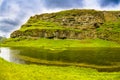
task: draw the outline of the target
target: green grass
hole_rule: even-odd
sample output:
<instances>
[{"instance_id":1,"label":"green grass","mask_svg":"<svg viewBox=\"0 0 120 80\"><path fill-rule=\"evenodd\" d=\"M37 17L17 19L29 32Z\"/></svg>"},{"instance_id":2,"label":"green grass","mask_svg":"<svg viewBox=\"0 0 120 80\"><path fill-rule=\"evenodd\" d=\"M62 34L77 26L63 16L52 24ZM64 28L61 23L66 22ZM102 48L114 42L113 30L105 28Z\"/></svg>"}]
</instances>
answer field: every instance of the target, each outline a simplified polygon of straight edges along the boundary
<instances>
[{"instance_id":1,"label":"green grass","mask_svg":"<svg viewBox=\"0 0 120 80\"><path fill-rule=\"evenodd\" d=\"M120 80L120 72L98 72L97 70L88 68L84 68L72 66L64 67L51 66L35 65L26 65L10 63L5 61L1 59L0 60L0 80ZM107 41L98 39L92 40L88 39L84 40L64 40L56 39L58 40L48 39L36 39L38 40L31 39L13 38L11 38L3 42L1 45L1 46L14 47L39 47L46 48L54 50L55 49L65 49L69 47L120 47L120 45L114 42Z\"/></svg>"},{"instance_id":2,"label":"green grass","mask_svg":"<svg viewBox=\"0 0 120 80\"><path fill-rule=\"evenodd\" d=\"M54 32L55 30L61 30L62 31L62 30L72 30L72 31L81 32L81 30L75 29L70 27L65 27L60 25L59 23L55 23L55 22L48 22L48 21L43 21L43 20L39 21L38 20L34 22L34 20L30 20L31 21L22 26L20 29L20 31L23 31L23 32L27 30L34 30L34 29L38 29L39 30L45 29L45 30L53 30ZM32 22L33 21L33 22ZM33 23L34 22L34 23Z\"/></svg>"},{"instance_id":3,"label":"green grass","mask_svg":"<svg viewBox=\"0 0 120 80\"><path fill-rule=\"evenodd\" d=\"M20 31L23 31L31 29L62 29L63 27L58 24L53 22L49 22L41 20L42 21L39 20L38 22L38 20L34 22L34 18L33 21L31 18L31 20L20 28Z\"/></svg>"},{"instance_id":4,"label":"green grass","mask_svg":"<svg viewBox=\"0 0 120 80\"><path fill-rule=\"evenodd\" d=\"M94 69L87 68L73 67L75 66L63 67L50 66L32 65L25 65L10 63L5 61L0 58L0 80L120 80L120 72L98 72Z\"/></svg>"},{"instance_id":5,"label":"green grass","mask_svg":"<svg viewBox=\"0 0 120 80\"><path fill-rule=\"evenodd\" d=\"M117 19L119 20L112 22L114 21L110 22L112 21L106 22L99 28L98 27L98 31L103 32L107 32L105 31L112 32L116 32L120 33L120 19Z\"/></svg>"},{"instance_id":6,"label":"green grass","mask_svg":"<svg viewBox=\"0 0 120 80\"><path fill-rule=\"evenodd\" d=\"M120 44L114 42L98 39L96 39L92 40L94 39L79 40L73 40L67 39L63 40L59 39L53 40L55 39L43 39L45 38L41 39L34 40L32 39L23 39L22 41L22 38L11 38L9 39L3 42L5 43L1 44L1 46L2 46L6 47L4 46L11 47L39 47L53 49L65 49L71 47L120 47Z\"/></svg>"}]
</instances>

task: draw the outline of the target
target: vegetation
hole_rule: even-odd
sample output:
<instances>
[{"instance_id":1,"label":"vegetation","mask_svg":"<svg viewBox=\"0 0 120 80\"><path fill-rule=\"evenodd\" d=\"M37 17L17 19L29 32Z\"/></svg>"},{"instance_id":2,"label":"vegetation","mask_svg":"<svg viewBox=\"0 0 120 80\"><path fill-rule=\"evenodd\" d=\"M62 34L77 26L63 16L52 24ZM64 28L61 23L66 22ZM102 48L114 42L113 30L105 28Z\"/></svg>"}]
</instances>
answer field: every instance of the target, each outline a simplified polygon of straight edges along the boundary
<instances>
[{"instance_id":1,"label":"vegetation","mask_svg":"<svg viewBox=\"0 0 120 80\"><path fill-rule=\"evenodd\" d=\"M102 72L97 72L96 70L87 68L81 68L72 66L68 67L63 67L49 66L45 66L29 65L24 65L11 63L7 62L0 58L0 80L119 80L120 78L120 72L109 72L111 73L104 72L100 73Z\"/></svg>"},{"instance_id":2,"label":"vegetation","mask_svg":"<svg viewBox=\"0 0 120 80\"><path fill-rule=\"evenodd\" d=\"M29 22L22 26L20 30L21 31L25 31L29 29L62 29L62 27L60 25L53 22L48 22L41 20L37 20L35 23ZM33 21L32 19L31 21Z\"/></svg>"},{"instance_id":3,"label":"vegetation","mask_svg":"<svg viewBox=\"0 0 120 80\"><path fill-rule=\"evenodd\" d=\"M7 40L2 44L1 45L1 46L18 47L39 47L51 49L64 49L72 47L78 47L76 48L85 47L120 47L120 44L114 42L98 39L96 39L92 40L94 39L79 40L74 40L66 39L68 40L64 39L66 40L58 39L53 40L55 39L46 39L44 38L40 39L32 38L34 39L29 38L31 39L21 38L11 38Z\"/></svg>"},{"instance_id":4,"label":"vegetation","mask_svg":"<svg viewBox=\"0 0 120 80\"><path fill-rule=\"evenodd\" d=\"M120 18L119 20L112 22L110 21L105 23L99 28L97 29L100 31L105 32L103 31L116 32L120 32Z\"/></svg>"},{"instance_id":5,"label":"vegetation","mask_svg":"<svg viewBox=\"0 0 120 80\"><path fill-rule=\"evenodd\" d=\"M107 40L114 41L120 43L120 18L119 20L112 22L111 21L104 23L101 27L97 29L98 31L99 36L102 38L106 39Z\"/></svg>"},{"instance_id":6,"label":"vegetation","mask_svg":"<svg viewBox=\"0 0 120 80\"><path fill-rule=\"evenodd\" d=\"M86 39L97 39L97 38L105 40L112 41L120 43L120 12L118 11L104 11L86 10L82 10L74 9L72 10L68 10L55 13L37 15L30 17L30 19L23 25L22 26L19 30L15 31L11 34L11 38L29 37L46 38L50 38L55 39L53 38L62 39L81 39L79 40Z\"/></svg>"},{"instance_id":7,"label":"vegetation","mask_svg":"<svg viewBox=\"0 0 120 80\"><path fill-rule=\"evenodd\" d=\"M81 10L73 9L75 10L60 11L62 12L48 14L36 15L30 18L27 23L22 26L19 30L15 31L11 34L11 38L10 38L6 40L0 39L0 43L2 43L0 46L7 47L34 47L46 49L53 51L54 50L63 50L75 48L81 48L85 47L86 48L91 47L95 48L96 47L120 47L120 22L119 18L120 18L119 12L111 12L103 11L105 12L100 11L90 10ZM50 66L32 65L16 64L7 62L0 58L0 80L119 80L120 78L120 72L108 72L110 73L104 72L98 72L97 70L88 68L82 68L73 66L65 67ZM20 58L28 59L34 61L38 61L39 63L38 59L28 58L24 56ZM118 63L116 62L111 65L118 64L118 69L119 67L119 61ZM117 58L116 60L114 55L113 60L117 61ZM99 63L102 61L98 60L98 62L96 61L94 62ZM109 62L112 59L108 58ZM88 60L91 62L88 58L84 61ZM46 63L52 63L47 61L46 61ZM99 64L97 67L100 68ZM91 65L95 67L97 66L93 65ZM113 67L111 68L115 67L117 66L111 66ZM70 63L66 63L64 64L68 64Z\"/></svg>"},{"instance_id":8,"label":"vegetation","mask_svg":"<svg viewBox=\"0 0 120 80\"><path fill-rule=\"evenodd\" d=\"M5 40L6 41L7 38L5 37L1 37L0 35L0 45L2 42L3 44Z\"/></svg>"}]
</instances>

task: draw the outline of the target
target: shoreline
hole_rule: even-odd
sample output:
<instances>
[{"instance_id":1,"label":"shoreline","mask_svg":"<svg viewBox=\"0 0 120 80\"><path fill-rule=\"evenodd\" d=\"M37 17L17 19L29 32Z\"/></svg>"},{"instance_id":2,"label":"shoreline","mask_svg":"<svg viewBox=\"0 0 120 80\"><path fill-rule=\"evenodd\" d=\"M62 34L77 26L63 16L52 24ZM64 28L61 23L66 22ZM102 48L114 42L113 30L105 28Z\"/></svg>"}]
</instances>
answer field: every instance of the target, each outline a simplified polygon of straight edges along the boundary
<instances>
[{"instance_id":1,"label":"shoreline","mask_svg":"<svg viewBox=\"0 0 120 80\"><path fill-rule=\"evenodd\" d=\"M77 40L72 40L66 39L62 40L60 39L56 40L50 39L43 39L45 38L41 39L33 40L32 39L18 40L16 38L14 39L7 39L3 44L2 42L1 47L33 47L46 49L55 50L53 49L57 50L56 49L60 50L58 49L62 50L70 48L120 48L120 44L119 44L115 42L109 41L98 39L93 39Z\"/></svg>"}]
</instances>

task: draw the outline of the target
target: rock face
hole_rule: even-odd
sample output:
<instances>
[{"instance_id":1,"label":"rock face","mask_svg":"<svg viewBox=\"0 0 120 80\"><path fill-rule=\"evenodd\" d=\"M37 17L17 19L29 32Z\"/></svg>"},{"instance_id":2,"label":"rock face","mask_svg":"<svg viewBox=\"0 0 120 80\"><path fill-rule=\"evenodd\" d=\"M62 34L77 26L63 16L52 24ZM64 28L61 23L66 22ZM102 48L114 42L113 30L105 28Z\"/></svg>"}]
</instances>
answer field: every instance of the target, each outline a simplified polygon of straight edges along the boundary
<instances>
[{"instance_id":1,"label":"rock face","mask_svg":"<svg viewBox=\"0 0 120 80\"><path fill-rule=\"evenodd\" d=\"M17 30L15 31L11 34L11 38L22 37L30 37L45 38L54 39L52 38L65 39L81 39L92 38L90 39L99 38L108 40L119 41L120 39L120 11L102 11L88 10L84 10L72 9L74 10L61 11L61 12L46 14L37 15L30 17L30 18L27 23L23 24L20 30ZM113 39L113 38L117 37L117 40ZM114 27L115 25L115 29Z\"/></svg>"},{"instance_id":2,"label":"rock face","mask_svg":"<svg viewBox=\"0 0 120 80\"><path fill-rule=\"evenodd\" d=\"M26 37L24 36L31 37L45 38L52 39L54 38L59 39L78 39L93 38L97 38L96 33L91 31L85 31L83 32L71 30L61 30L57 29L53 31L54 30L49 30L43 29L39 30L41 29L35 29L31 30L27 30L23 32L18 30L18 31L13 32L11 36L13 38L22 36Z\"/></svg>"}]
</instances>

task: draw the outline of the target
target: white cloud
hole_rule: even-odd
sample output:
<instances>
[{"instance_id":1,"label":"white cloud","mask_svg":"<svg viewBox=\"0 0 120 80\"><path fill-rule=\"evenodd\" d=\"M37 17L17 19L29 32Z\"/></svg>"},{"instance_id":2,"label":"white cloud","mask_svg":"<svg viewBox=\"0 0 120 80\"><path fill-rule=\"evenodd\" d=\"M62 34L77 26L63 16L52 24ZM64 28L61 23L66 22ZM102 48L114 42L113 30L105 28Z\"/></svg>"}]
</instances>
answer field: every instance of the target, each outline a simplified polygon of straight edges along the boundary
<instances>
[{"instance_id":1,"label":"white cloud","mask_svg":"<svg viewBox=\"0 0 120 80\"><path fill-rule=\"evenodd\" d=\"M95 9L100 10L100 6L98 2L98 0L91 0L87 1L89 0L84 0L84 7L82 8L89 9Z\"/></svg>"},{"instance_id":2,"label":"white cloud","mask_svg":"<svg viewBox=\"0 0 120 80\"><path fill-rule=\"evenodd\" d=\"M0 0L0 7L3 2L3 0Z\"/></svg>"}]
</instances>

